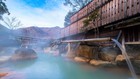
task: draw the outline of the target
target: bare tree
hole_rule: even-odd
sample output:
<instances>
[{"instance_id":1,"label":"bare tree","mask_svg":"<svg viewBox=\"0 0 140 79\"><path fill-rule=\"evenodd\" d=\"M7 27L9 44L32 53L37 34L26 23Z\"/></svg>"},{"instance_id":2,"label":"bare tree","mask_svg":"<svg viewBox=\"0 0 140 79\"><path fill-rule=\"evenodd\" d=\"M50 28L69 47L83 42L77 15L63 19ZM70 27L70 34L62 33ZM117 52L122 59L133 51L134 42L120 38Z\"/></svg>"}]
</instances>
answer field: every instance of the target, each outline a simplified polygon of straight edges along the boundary
<instances>
[{"instance_id":1,"label":"bare tree","mask_svg":"<svg viewBox=\"0 0 140 79\"><path fill-rule=\"evenodd\" d=\"M12 18L6 17L3 19L3 21L9 28L9 29L13 30L17 28L18 27L22 26L21 20L20 22L16 17L10 17Z\"/></svg>"}]
</instances>

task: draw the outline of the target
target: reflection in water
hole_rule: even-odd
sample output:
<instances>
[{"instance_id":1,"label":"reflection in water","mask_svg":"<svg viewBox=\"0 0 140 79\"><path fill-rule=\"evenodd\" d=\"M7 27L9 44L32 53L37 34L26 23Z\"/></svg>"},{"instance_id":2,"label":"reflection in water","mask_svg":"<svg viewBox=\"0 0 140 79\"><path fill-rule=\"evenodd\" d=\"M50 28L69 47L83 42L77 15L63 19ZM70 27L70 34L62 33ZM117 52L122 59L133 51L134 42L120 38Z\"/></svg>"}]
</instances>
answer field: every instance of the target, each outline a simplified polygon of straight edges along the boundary
<instances>
[{"instance_id":1,"label":"reflection in water","mask_svg":"<svg viewBox=\"0 0 140 79\"><path fill-rule=\"evenodd\" d=\"M8 78L17 79L35 79L128 79L131 75L127 72L118 72L120 73L110 71L112 72L103 69L97 68L92 67L92 66L81 64L77 64L71 61L65 60L63 58L55 56L55 57L52 56L48 54L38 54L38 59L34 60L24 61L22 61L11 63L11 66L9 66L10 70L13 70L11 71L15 73L13 74L12 74L7 77L4 78L6 79L10 79ZM21 77L23 78L20 78Z\"/></svg>"},{"instance_id":2,"label":"reflection in water","mask_svg":"<svg viewBox=\"0 0 140 79\"><path fill-rule=\"evenodd\" d=\"M35 63L36 59L31 59L33 60L24 60L12 61L11 65L12 63L12 67L14 67L16 69L23 69L29 67Z\"/></svg>"}]
</instances>

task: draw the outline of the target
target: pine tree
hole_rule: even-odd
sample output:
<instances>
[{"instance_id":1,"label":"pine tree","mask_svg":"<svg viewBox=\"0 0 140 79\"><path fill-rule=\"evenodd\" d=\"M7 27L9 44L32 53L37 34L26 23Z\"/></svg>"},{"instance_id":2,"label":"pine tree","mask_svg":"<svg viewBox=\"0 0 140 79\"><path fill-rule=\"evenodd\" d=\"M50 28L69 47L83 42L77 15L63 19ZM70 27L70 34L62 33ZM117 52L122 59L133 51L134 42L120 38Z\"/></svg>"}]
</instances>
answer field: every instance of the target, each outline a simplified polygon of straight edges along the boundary
<instances>
[{"instance_id":1,"label":"pine tree","mask_svg":"<svg viewBox=\"0 0 140 79\"><path fill-rule=\"evenodd\" d=\"M65 0L64 6L65 5L66 6L70 6L71 8L71 9L67 14L65 17L64 27L65 25L65 27L69 25L71 22L70 21L70 17L76 12L86 5L93 0Z\"/></svg>"},{"instance_id":2,"label":"pine tree","mask_svg":"<svg viewBox=\"0 0 140 79\"><path fill-rule=\"evenodd\" d=\"M0 0L0 19L2 19L3 14L8 13L8 16L10 13L9 13L8 9L5 3L3 2L3 0ZM5 0L4 0L5 1Z\"/></svg>"}]
</instances>

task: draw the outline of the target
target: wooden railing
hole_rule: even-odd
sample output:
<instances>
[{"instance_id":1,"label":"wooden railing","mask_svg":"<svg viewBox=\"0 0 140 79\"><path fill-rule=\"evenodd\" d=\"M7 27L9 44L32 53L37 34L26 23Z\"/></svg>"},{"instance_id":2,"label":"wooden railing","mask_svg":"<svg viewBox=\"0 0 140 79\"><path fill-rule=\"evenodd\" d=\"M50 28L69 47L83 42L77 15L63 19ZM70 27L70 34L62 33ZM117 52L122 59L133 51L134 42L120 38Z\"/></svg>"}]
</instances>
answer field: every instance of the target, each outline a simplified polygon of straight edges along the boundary
<instances>
[{"instance_id":1,"label":"wooden railing","mask_svg":"<svg viewBox=\"0 0 140 79\"><path fill-rule=\"evenodd\" d=\"M72 22L68 27L70 28L67 28L67 27L62 30L61 34L62 34L61 38L68 36L77 34L83 32L84 32L84 28L85 30L86 31L92 29L107 25L112 23L120 21L128 18L133 17L137 15L139 16L140 14L140 0L93 0L93 1L88 4L88 5L84 7L76 13L71 17L71 22ZM100 9L99 10L98 14L101 15L97 18L91 23L87 26L84 26L83 22L85 18L87 18L90 14L96 10L96 9ZM64 30L69 30L67 31L62 31ZM67 32L69 33L64 33ZM81 30L82 28L82 32Z\"/></svg>"}]
</instances>

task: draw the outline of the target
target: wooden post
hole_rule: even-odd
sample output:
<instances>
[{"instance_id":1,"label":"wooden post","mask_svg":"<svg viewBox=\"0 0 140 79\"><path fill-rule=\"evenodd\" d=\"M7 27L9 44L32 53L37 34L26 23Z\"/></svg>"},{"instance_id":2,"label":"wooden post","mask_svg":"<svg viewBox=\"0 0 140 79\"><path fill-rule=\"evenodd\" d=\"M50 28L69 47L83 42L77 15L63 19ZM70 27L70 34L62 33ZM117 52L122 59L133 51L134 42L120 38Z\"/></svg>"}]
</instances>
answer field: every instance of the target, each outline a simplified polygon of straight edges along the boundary
<instances>
[{"instance_id":1,"label":"wooden post","mask_svg":"<svg viewBox=\"0 0 140 79\"><path fill-rule=\"evenodd\" d=\"M126 51L125 45L125 41L124 32L123 30L122 37L122 46L125 51Z\"/></svg>"},{"instance_id":2,"label":"wooden post","mask_svg":"<svg viewBox=\"0 0 140 79\"><path fill-rule=\"evenodd\" d=\"M71 54L71 43L69 41L67 46L68 50L66 56L67 57L72 57L70 56Z\"/></svg>"},{"instance_id":3,"label":"wooden post","mask_svg":"<svg viewBox=\"0 0 140 79\"><path fill-rule=\"evenodd\" d=\"M140 31L138 31L138 41L140 41Z\"/></svg>"},{"instance_id":4,"label":"wooden post","mask_svg":"<svg viewBox=\"0 0 140 79\"><path fill-rule=\"evenodd\" d=\"M71 43L68 43L68 50L67 54L69 54L71 50Z\"/></svg>"}]
</instances>

